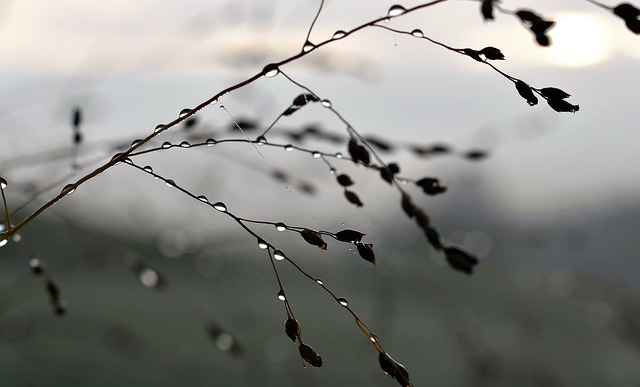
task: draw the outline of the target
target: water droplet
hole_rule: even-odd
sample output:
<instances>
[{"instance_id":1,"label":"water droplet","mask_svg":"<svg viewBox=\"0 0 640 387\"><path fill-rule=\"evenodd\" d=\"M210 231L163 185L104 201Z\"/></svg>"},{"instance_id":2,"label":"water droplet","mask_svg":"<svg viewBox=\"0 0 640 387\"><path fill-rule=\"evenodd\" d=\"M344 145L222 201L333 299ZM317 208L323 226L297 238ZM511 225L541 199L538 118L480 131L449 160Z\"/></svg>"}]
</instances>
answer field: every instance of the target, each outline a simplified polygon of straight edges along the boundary
<instances>
[{"instance_id":1,"label":"water droplet","mask_svg":"<svg viewBox=\"0 0 640 387\"><path fill-rule=\"evenodd\" d=\"M12 240L17 243L21 241L22 239L22 238L21 234L17 234L17 233L12 236Z\"/></svg>"},{"instance_id":2,"label":"water droplet","mask_svg":"<svg viewBox=\"0 0 640 387\"><path fill-rule=\"evenodd\" d=\"M423 32L419 29L415 29L411 32L412 36L420 38L424 37L424 36Z\"/></svg>"},{"instance_id":3,"label":"water droplet","mask_svg":"<svg viewBox=\"0 0 640 387\"><path fill-rule=\"evenodd\" d=\"M279 222L275 224L275 227L277 231L282 232L286 230L286 225L284 224L285 223Z\"/></svg>"},{"instance_id":4,"label":"water droplet","mask_svg":"<svg viewBox=\"0 0 640 387\"><path fill-rule=\"evenodd\" d=\"M62 190L62 192L69 191L65 193L68 195L69 195L73 193L77 189L75 189L73 184L66 184Z\"/></svg>"},{"instance_id":5,"label":"water droplet","mask_svg":"<svg viewBox=\"0 0 640 387\"><path fill-rule=\"evenodd\" d=\"M259 237L257 244L258 242L258 247L263 250L268 248L269 246L267 242L260 238Z\"/></svg>"},{"instance_id":6,"label":"water droplet","mask_svg":"<svg viewBox=\"0 0 640 387\"><path fill-rule=\"evenodd\" d=\"M189 142L187 141L183 141L180 143L180 147L187 148L189 148L191 146Z\"/></svg>"},{"instance_id":7,"label":"water droplet","mask_svg":"<svg viewBox=\"0 0 640 387\"><path fill-rule=\"evenodd\" d=\"M113 161L117 160L122 157L123 153L117 153L112 157L111 161ZM116 164L120 162L119 160Z\"/></svg>"},{"instance_id":8,"label":"water droplet","mask_svg":"<svg viewBox=\"0 0 640 387\"><path fill-rule=\"evenodd\" d=\"M168 187L173 188L177 185L176 184L173 180L170 179L167 179L165 182Z\"/></svg>"},{"instance_id":9,"label":"water droplet","mask_svg":"<svg viewBox=\"0 0 640 387\"><path fill-rule=\"evenodd\" d=\"M332 106L332 104L330 100L326 99L325 99L321 101L321 105L326 108L331 108Z\"/></svg>"},{"instance_id":10,"label":"water droplet","mask_svg":"<svg viewBox=\"0 0 640 387\"><path fill-rule=\"evenodd\" d=\"M154 132L157 133L163 130L166 126L166 124L159 124L155 127Z\"/></svg>"},{"instance_id":11,"label":"water droplet","mask_svg":"<svg viewBox=\"0 0 640 387\"><path fill-rule=\"evenodd\" d=\"M257 142L261 144L267 144L268 142L266 138L266 137L261 135L257 138Z\"/></svg>"},{"instance_id":12,"label":"water droplet","mask_svg":"<svg viewBox=\"0 0 640 387\"><path fill-rule=\"evenodd\" d=\"M132 140L131 147L133 147L143 142L143 140L141 139L137 139L133 141Z\"/></svg>"},{"instance_id":13,"label":"water droplet","mask_svg":"<svg viewBox=\"0 0 640 387\"><path fill-rule=\"evenodd\" d=\"M371 336L369 337L371 341L371 342L375 343L378 342L378 339L376 334L375 333L371 333Z\"/></svg>"},{"instance_id":14,"label":"water droplet","mask_svg":"<svg viewBox=\"0 0 640 387\"><path fill-rule=\"evenodd\" d=\"M148 173L153 173L153 169L152 167L147 165L147 166L144 167L143 170Z\"/></svg>"},{"instance_id":15,"label":"water droplet","mask_svg":"<svg viewBox=\"0 0 640 387\"><path fill-rule=\"evenodd\" d=\"M205 143L206 143L206 146L210 147L214 146L217 142L215 139L211 138L207 139Z\"/></svg>"},{"instance_id":16,"label":"water droplet","mask_svg":"<svg viewBox=\"0 0 640 387\"><path fill-rule=\"evenodd\" d=\"M342 30L339 30L335 32L333 36L333 39L340 39L346 36L346 32Z\"/></svg>"},{"instance_id":17,"label":"water droplet","mask_svg":"<svg viewBox=\"0 0 640 387\"><path fill-rule=\"evenodd\" d=\"M284 290L280 290L278 293L278 299L282 300L280 301L285 301L286 299L285 295L283 291Z\"/></svg>"},{"instance_id":18,"label":"water droplet","mask_svg":"<svg viewBox=\"0 0 640 387\"><path fill-rule=\"evenodd\" d=\"M287 145L285 145L284 150L288 152L292 152L294 149L293 145L289 144Z\"/></svg>"},{"instance_id":19,"label":"water droplet","mask_svg":"<svg viewBox=\"0 0 640 387\"><path fill-rule=\"evenodd\" d=\"M274 77L279 74L279 70L277 65L273 63L264 67L262 73L265 77L270 78Z\"/></svg>"},{"instance_id":20,"label":"water droplet","mask_svg":"<svg viewBox=\"0 0 640 387\"><path fill-rule=\"evenodd\" d=\"M139 279L143 284L144 285L150 288L152 288L158 286L160 279L158 275L154 270L149 268L146 268L139 272Z\"/></svg>"},{"instance_id":21,"label":"water droplet","mask_svg":"<svg viewBox=\"0 0 640 387\"><path fill-rule=\"evenodd\" d=\"M8 184L7 180L5 178L1 177L0 178L0 188L3 189L7 188Z\"/></svg>"},{"instance_id":22,"label":"water droplet","mask_svg":"<svg viewBox=\"0 0 640 387\"><path fill-rule=\"evenodd\" d=\"M284 253L280 250L274 250L273 255L276 260L284 260L286 258Z\"/></svg>"},{"instance_id":23,"label":"water droplet","mask_svg":"<svg viewBox=\"0 0 640 387\"><path fill-rule=\"evenodd\" d=\"M308 52L316 48L316 46L312 43L308 41L304 44L303 48L303 52Z\"/></svg>"},{"instance_id":24,"label":"water droplet","mask_svg":"<svg viewBox=\"0 0 640 387\"><path fill-rule=\"evenodd\" d=\"M336 173L336 169L332 167L331 169L330 167L330 174L335 175Z\"/></svg>"},{"instance_id":25,"label":"water droplet","mask_svg":"<svg viewBox=\"0 0 640 387\"><path fill-rule=\"evenodd\" d=\"M348 305L348 302L346 298L345 298L342 297L337 299L340 304L345 307L349 306Z\"/></svg>"},{"instance_id":26,"label":"water droplet","mask_svg":"<svg viewBox=\"0 0 640 387\"><path fill-rule=\"evenodd\" d=\"M342 153L338 152L335 155L336 158L338 159L342 159L344 157Z\"/></svg>"},{"instance_id":27,"label":"water droplet","mask_svg":"<svg viewBox=\"0 0 640 387\"><path fill-rule=\"evenodd\" d=\"M128 158L125 158L124 162L128 164L133 164L133 162L130 158L126 157Z\"/></svg>"},{"instance_id":28,"label":"water droplet","mask_svg":"<svg viewBox=\"0 0 640 387\"><path fill-rule=\"evenodd\" d=\"M234 345L235 340L234 339L230 334L226 333L220 333L215 339L215 343L218 348L223 351L228 351L232 349Z\"/></svg>"},{"instance_id":29,"label":"water droplet","mask_svg":"<svg viewBox=\"0 0 640 387\"><path fill-rule=\"evenodd\" d=\"M172 147L172 143L170 142L164 142L161 147L165 149L171 148Z\"/></svg>"},{"instance_id":30,"label":"water droplet","mask_svg":"<svg viewBox=\"0 0 640 387\"><path fill-rule=\"evenodd\" d=\"M181 118L187 115L188 115L193 112L193 109L189 108L185 108L180 111L179 116Z\"/></svg>"},{"instance_id":31,"label":"water droplet","mask_svg":"<svg viewBox=\"0 0 640 387\"><path fill-rule=\"evenodd\" d=\"M206 196L202 195L197 197L198 199L199 200L205 203L209 203L209 202Z\"/></svg>"},{"instance_id":32,"label":"water droplet","mask_svg":"<svg viewBox=\"0 0 640 387\"><path fill-rule=\"evenodd\" d=\"M227 210L227 208L225 204L221 202L217 202L212 206L217 210L222 212L226 212Z\"/></svg>"},{"instance_id":33,"label":"water droplet","mask_svg":"<svg viewBox=\"0 0 640 387\"><path fill-rule=\"evenodd\" d=\"M312 153L312 157L315 158L319 158L321 157L321 153L318 151L313 151Z\"/></svg>"},{"instance_id":34,"label":"water droplet","mask_svg":"<svg viewBox=\"0 0 640 387\"><path fill-rule=\"evenodd\" d=\"M316 283L320 284L318 285L322 285L324 284L322 280L320 279L316 279Z\"/></svg>"},{"instance_id":35,"label":"water droplet","mask_svg":"<svg viewBox=\"0 0 640 387\"><path fill-rule=\"evenodd\" d=\"M5 246L8 242L8 239L6 239L1 241L0 242L0 247L1 247Z\"/></svg>"},{"instance_id":36,"label":"water droplet","mask_svg":"<svg viewBox=\"0 0 640 387\"><path fill-rule=\"evenodd\" d=\"M399 5L395 5L391 6L388 12L388 16L390 17L394 17L399 16L405 13L407 11L406 10L403 6Z\"/></svg>"}]
</instances>

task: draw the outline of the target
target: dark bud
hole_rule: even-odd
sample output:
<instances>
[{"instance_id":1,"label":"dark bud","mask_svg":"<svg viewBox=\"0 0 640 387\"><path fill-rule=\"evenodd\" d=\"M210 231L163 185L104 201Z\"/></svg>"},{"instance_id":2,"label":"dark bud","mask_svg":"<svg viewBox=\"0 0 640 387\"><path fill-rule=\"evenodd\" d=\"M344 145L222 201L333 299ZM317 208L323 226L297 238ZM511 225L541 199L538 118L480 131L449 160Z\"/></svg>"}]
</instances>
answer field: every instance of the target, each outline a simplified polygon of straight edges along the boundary
<instances>
[{"instance_id":1,"label":"dark bud","mask_svg":"<svg viewBox=\"0 0 640 387\"><path fill-rule=\"evenodd\" d=\"M439 180L434 178L425 177L417 181L415 184L423 189L424 193L431 196L443 193L446 191L446 187L440 185Z\"/></svg>"},{"instance_id":2,"label":"dark bud","mask_svg":"<svg viewBox=\"0 0 640 387\"><path fill-rule=\"evenodd\" d=\"M621 3L613 9L614 14L618 16L624 20L627 27L633 32L640 35L640 21L638 18L640 15L640 10L633 5L628 3Z\"/></svg>"},{"instance_id":3,"label":"dark bud","mask_svg":"<svg viewBox=\"0 0 640 387\"><path fill-rule=\"evenodd\" d=\"M473 268L478 262L478 258L473 254L462 249L457 247L446 247L444 251L446 259L449 264L453 269L458 270L465 273L469 275L472 274Z\"/></svg>"},{"instance_id":4,"label":"dark bud","mask_svg":"<svg viewBox=\"0 0 640 387\"><path fill-rule=\"evenodd\" d=\"M449 147L445 145L433 145L431 148L431 152L437 154L441 154L448 153L451 151Z\"/></svg>"},{"instance_id":5,"label":"dark bud","mask_svg":"<svg viewBox=\"0 0 640 387\"><path fill-rule=\"evenodd\" d=\"M484 55L485 58L489 60L503 60L506 58L505 57L499 49L491 46L483 48L484 49L480 50L480 54Z\"/></svg>"},{"instance_id":6,"label":"dark bud","mask_svg":"<svg viewBox=\"0 0 640 387\"><path fill-rule=\"evenodd\" d=\"M327 245L322 238L321 234L315 231L309 229L305 229L299 233L301 234L301 235L306 242L310 244L318 247L323 250L327 250Z\"/></svg>"},{"instance_id":7,"label":"dark bud","mask_svg":"<svg viewBox=\"0 0 640 387\"><path fill-rule=\"evenodd\" d=\"M296 97L293 101L293 105L298 106L296 107L301 107L305 105L309 102L316 102L320 100L315 96L312 94L308 93L306 94L301 94Z\"/></svg>"},{"instance_id":8,"label":"dark bud","mask_svg":"<svg viewBox=\"0 0 640 387\"><path fill-rule=\"evenodd\" d=\"M363 236L367 235L365 234L355 230L349 229L338 231L335 235L338 240L344 242L349 242L353 243L360 242Z\"/></svg>"},{"instance_id":9,"label":"dark bud","mask_svg":"<svg viewBox=\"0 0 640 387\"><path fill-rule=\"evenodd\" d=\"M636 34L640 34L640 20L638 19L626 19L625 22L626 25L629 30Z\"/></svg>"},{"instance_id":10,"label":"dark bud","mask_svg":"<svg viewBox=\"0 0 640 387\"><path fill-rule=\"evenodd\" d=\"M530 86L523 81L522 80L518 80L515 85L518 92L524 99L526 99L529 105L532 106L536 105L538 103L538 99L537 98L534 94Z\"/></svg>"},{"instance_id":11,"label":"dark bud","mask_svg":"<svg viewBox=\"0 0 640 387\"><path fill-rule=\"evenodd\" d=\"M291 115L300 109L300 106L292 105L286 110L281 114L284 116L289 116Z\"/></svg>"},{"instance_id":12,"label":"dark bud","mask_svg":"<svg viewBox=\"0 0 640 387\"><path fill-rule=\"evenodd\" d=\"M472 150L465 152L464 157L469 160L475 161L479 161L484 159L488 156L487 152L480 150Z\"/></svg>"},{"instance_id":13,"label":"dark bud","mask_svg":"<svg viewBox=\"0 0 640 387\"><path fill-rule=\"evenodd\" d=\"M472 58L477 61L482 62L484 61L480 54L481 54L481 52L470 48L466 48L462 50L464 54Z\"/></svg>"},{"instance_id":14,"label":"dark bud","mask_svg":"<svg viewBox=\"0 0 640 387\"><path fill-rule=\"evenodd\" d=\"M485 21L490 20L494 20L493 10L494 0L483 0L481 6L481 11L483 18Z\"/></svg>"},{"instance_id":15,"label":"dark bud","mask_svg":"<svg viewBox=\"0 0 640 387\"><path fill-rule=\"evenodd\" d=\"M430 220L427 214L421 209L416 207L414 210L414 214L415 220L417 225L424 228L424 227L428 225Z\"/></svg>"},{"instance_id":16,"label":"dark bud","mask_svg":"<svg viewBox=\"0 0 640 387\"><path fill-rule=\"evenodd\" d=\"M369 165L370 161L370 156L368 150L355 139L351 138L348 145L348 151L351 156L352 160L356 163L361 162L365 165Z\"/></svg>"},{"instance_id":17,"label":"dark bud","mask_svg":"<svg viewBox=\"0 0 640 387\"><path fill-rule=\"evenodd\" d=\"M406 387L411 385L408 372L404 366L397 362L393 359L386 353L380 352L378 358L380 366L382 370L393 378L402 386Z\"/></svg>"},{"instance_id":18,"label":"dark bud","mask_svg":"<svg viewBox=\"0 0 640 387\"><path fill-rule=\"evenodd\" d=\"M307 182L302 182L300 183L299 183L297 188L303 193L310 195L314 195L316 191L316 187Z\"/></svg>"},{"instance_id":19,"label":"dark bud","mask_svg":"<svg viewBox=\"0 0 640 387\"><path fill-rule=\"evenodd\" d=\"M392 150L394 148L388 143L375 138L370 137L366 137L365 140L368 143L379 150L388 152Z\"/></svg>"},{"instance_id":20,"label":"dark bud","mask_svg":"<svg viewBox=\"0 0 640 387\"><path fill-rule=\"evenodd\" d=\"M531 25L544 21L541 16L531 11L527 10L518 10L515 14L523 23L527 23Z\"/></svg>"},{"instance_id":21,"label":"dark bud","mask_svg":"<svg viewBox=\"0 0 640 387\"><path fill-rule=\"evenodd\" d=\"M442 250L442 239L440 233L436 227L431 224L427 224L424 228L424 233L428 241L434 249L438 250Z\"/></svg>"},{"instance_id":22,"label":"dark bud","mask_svg":"<svg viewBox=\"0 0 640 387\"><path fill-rule=\"evenodd\" d=\"M183 124L185 130L189 130L193 129L197 126L198 122L198 118L195 117L197 116L192 116L185 120Z\"/></svg>"},{"instance_id":23,"label":"dark bud","mask_svg":"<svg viewBox=\"0 0 640 387\"><path fill-rule=\"evenodd\" d=\"M345 190L344 193L345 196L348 201L358 207L362 207L363 205L358 196L354 192L347 190Z\"/></svg>"},{"instance_id":24,"label":"dark bud","mask_svg":"<svg viewBox=\"0 0 640 387\"><path fill-rule=\"evenodd\" d=\"M357 250L360 256L367 261L372 263L374 266L377 265L374 252L373 249L373 244L371 244L357 243Z\"/></svg>"},{"instance_id":25,"label":"dark bud","mask_svg":"<svg viewBox=\"0 0 640 387\"><path fill-rule=\"evenodd\" d=\"M51 302L55 304L59 301L61 300L61 293L59 287L55 282L49 278L46 282L46 288L50 298Z\"/></svg>"},{"instance_id":26,"label":"dark bud","mask_svg":"<svg viewBox=\"0 0 640 387\"><path fill-rule=\"evenodd\" d=\"M552 21L546 21L542 20L544 21L539 21L533 24L529 29L535 34L537 43L542 46L549 46L551 42L546 34L547 30L551 28L556 23Z\"/></svg>"},{"instance_id":27,"label":"dark bud","mask_svg":"<svg viewBox=\"0 0 640 387\"><path fill-rule=\"evenodd\" d=\"M311 365L315 367L321 367L323 362L322 358L317 354L313 348L306 344L301 343L298 348L302 359Z\"/></svg>"},{"instance_id":28,"label":"dark bud","mask_svg":"<svg viewBox=\"0 0 640 387\"><path fill-rule=\"evenodd\" d=\"M54 313L59 316L65 315L67 311L66 303L64 301L60 300L54 304Z\"/></svg>"},{"instance_id":29,"label":"dark bud","mask_svg":"<svg viewBox=\"0 0 640 387\"><path fill-rule=\"evenodd\" d=\"M398 173L399 173L400 169L397 163L391 163L386 166L387 167L382 167L380 168L380 172L381 178L390 184L392 184L394 175Z\"/></svg>"},{"instance_id":30,"label":"dark bud","mask_svg":"<svg viewBox=\"0 0 640 387\"><path fill-rule=\"evenodd\" d=\"M301 332L301 328L297 320L291 317L287 317L289 318L285 321L285 332L290 339L291 339L294 343L299 336L300 336Z\"/></svg>"},{"instance_id":31,"label":"dark bud","mask_svg":"<svg viewBox=\"0 0 640 387\"><path fill-rule=\"evenodd\" d=\"M229 126L229 130L232 131L238 131L237 126L239 126L244 131L249 131L254 130L258 128L258 123L255 121L250 120L246 119L239 119L234 122L232 122Z\"/></svg>"},{"instance_id":32,"label":"dark bud","mask_svg":"<svg viewBox=\"0 0 640 387\"><path fill-rule=\"evenodd\" d=\"M80 126L82 122L82 113L79 107L75 107L73 110L72 115L72 124L73 128L77 130Z\"/></svg>"},{"instance_id":33,"label":"dark bud","mask_svg":"<svg viewBox=\"0 0 640 387\"><path fill-rule=\"evenodd\" d=\"M403 365L399 363L394 361L394 365L396 369L396 373L395 378L396 380L401 386L406 387L411 386L411 383L409 379L409 375L407 370Z\"/></svg>"},{"instance_id":34,"label":"dark bud","mask_svg":"<svg viewBox=\"0 0 640 387\"><path fill-rule=\"evenodd\" d=\"M342 175L337 176L337 180L340 185L344 187L346 187L350 186L354 184L353 182L348 175L344 174L340 174Z\"/></svg>"},{"instance_id":35,"label":"dark bud","mask_svg":"<svg viewBox=\"0 0 640 387\"><path fill-rule=\"evenodd\" d=\"M382 352L380 352L378 356L379 363L382 370L393 378L395 379L396 370L394 366L394 362L386 353Z\"/></svg>"},{"instance_id":36,"label":"dark bud","mask_svg":"<svg viewBox=\"0 0 640 387\"><path fill-rule=\"evenodd\" d=\"M281 182L283 182L285 183L289 181L289 178L287 174L280 170L275 169L275 170L272 171L271 176L275 179Z\"/></svg>"},{"instance_id":37,"label":"dark bud","mask_svg":"<svg viewBox=\"0 0 640 387\"><path fill-rule=\"evenodd\" d=\"M556 99L549 98L547 101L548 105L553 109L558 112L569 112L573 113L577 111L579 111L579 105L574 105L563 99Z\"/></svg>"},{"instance_id":38,"label":"dark bud","mask_svg":"<svg viewBox=\"0 0 640 387\"><path fill-rule=\"evenodd\" d=\"M74 145L75 144L80 144L82 141L82 134L79 132L75 132L73 138Z\"/></svg>"},{"instance_id":39,"label":"dark bud","mask_svg":"<svg viewBox=\"0 0 640 387\"><path fill-rule=\"evenodd\" d=\"M411 199L407 194L403 194L402 197L401 202L401 206L402 208L409 218L413 218L415 213L416 208Z\"/></svg>"},{"instance_id":40,"label":"dark bud","mask_svg":"<svg viewBox=\"0 0 640 387\"><path fill-rule=\"evenodd\" d=\"M541 89L540 88L541 95L546 98L557 99L565 99L571 96L569 94L562 90L554 87L546 87Z\"/></svg>"},{"instance_id":41,"label":"dark bud","mask_svg":"<svg viewBox=\"0 0 640 387\"><path fill-rule=\"evenodd\" d=\"M626 20L630 18L637 18L640 14L640 10L633 5L628 3L622 3L613 8L613 13L618 16Z\"/></svg>"}]
</instances>

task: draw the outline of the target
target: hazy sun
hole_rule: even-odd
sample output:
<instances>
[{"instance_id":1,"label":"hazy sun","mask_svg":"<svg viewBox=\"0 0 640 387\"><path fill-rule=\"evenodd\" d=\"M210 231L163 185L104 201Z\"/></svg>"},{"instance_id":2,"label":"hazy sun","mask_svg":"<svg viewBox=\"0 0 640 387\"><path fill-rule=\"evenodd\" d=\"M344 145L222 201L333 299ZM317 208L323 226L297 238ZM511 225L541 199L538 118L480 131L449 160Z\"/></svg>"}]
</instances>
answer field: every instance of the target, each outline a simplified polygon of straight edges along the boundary
<instances>
[{"instance_id":1,"label":"hazy sun","mask_svg":"<svg viewBox=\"0 0 640 387\"><path fill-rule=\"evenodd\" d=\"M557 24L549 31L552 41L552 45L547 50L548 56L557 64L569 67L579 67L593 65L605 60L609 54L611 50L607 37L607 31L606 27L597 16L577 13L567 13L565 14L559 14L555 19Z\"/></svg>"}]
</instances>

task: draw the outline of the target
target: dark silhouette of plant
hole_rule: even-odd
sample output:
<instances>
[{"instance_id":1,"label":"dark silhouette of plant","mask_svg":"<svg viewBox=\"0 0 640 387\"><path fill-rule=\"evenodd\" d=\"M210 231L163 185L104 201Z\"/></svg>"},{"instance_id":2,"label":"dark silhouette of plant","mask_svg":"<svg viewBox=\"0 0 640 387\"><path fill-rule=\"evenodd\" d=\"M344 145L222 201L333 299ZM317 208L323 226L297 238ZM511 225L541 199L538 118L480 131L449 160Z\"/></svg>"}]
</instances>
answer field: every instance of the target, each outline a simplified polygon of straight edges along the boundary
<instances>
[{"instance_id":1,"label":"dark silhouette of plant","mask_svg":"<svg viewBox=\"0 0 640 387\"><path fill-rule=\"evenodd\" d=\"M256 227L267 225L281 232L299 234L301 240L322 250L330 250L329 240L352 244L361 258L375 266L378 262L373 243L367 240L365 232L350 228L337 227L335 231L318 230L302 225L290 225L277 220L261 220L245 217L241 208L228 208L226 204L186 188L181 181L156 173L152 166L139 164L137 158L148 153L165 154L170 157L182 150L203 147L218 147L234 143L246 143L255 149L258 159L261 147L281 148L286 151L306 153L323 161L334 175L347 201L358 207L366 207L366 195L359 191L357 182L339 169L345 159L358 167L377 175L397 192L399 207L415 224L432 248L441 252L452 269L468 275L472 274L479 260L473 253L444 239L426 211L417 205L406 183L410 183L429 196L445 194L447 189L436 176L403 177L399 163L385 161L382 155L394 149L402 148L418 156L457 155L470 161L480 161L489 155L482 148L455 152L449 145L420 146L416 145L405 146L388 140L364 136L347 119L348 112L340 112L310 86L301 83L286 71L286 65L326 46L369 28L378 28L422 40L467 57L489 68L514 85L517 92L530 106L536 106L542 97L555 112L577 112L581 107L568 101L570 94L554 86L535 87L526 81L501 70L496 63L508 59L500 49L492 46L477 48L456 48L425 35L420 29L405 31L386 25L390 20L431 8L448 0L435 0L407 8L400 5L393 5L385 15L348 30L340 30L327 40L310 42L311 33L325 2L321 1L299 52L280 61L267 64L255 74L220 91L196 106L182 109L174 121L158 125L147 136L125 144L113 144L113 154L103 164L72 182L67 183L93 162L81 162L79 156L84 146L82 130L83 116L81 107L74 107L71 116L71 172L60 180L33 193L33 198L45 195L53 187L64 186L61 190L29 215L17 221L14 214L24 206L10 209L6 193L9 181L0 177L0 186L4 205L5 227L0 237L1 246L19 237L19 231L37 218L52 206L107 170L120 164L134 168L144 175L162 181L169 187L192 199L198 205L229 217L264 251L270 262L278 287L278 296L283 302L286 315L284 333L297 345L303 366L322 367L323 359L302 337L302 324L295 316L280 276L276 261L284 261L318 286L353 317L356 325L365 335L377 351L380 368L403 387L413 385L408 370L386 351L377 335L355 312L344 297L339 296L286 253L286 248L273 242ZM233 123L231 132L203 134L189 131L199 123L197 113L206 107L217 104L226 94L242 88L262 78L281 76L303 90L263 131L257 123L235 119L223 104L217 105L228 114ZM507 10L496 0L482 0L479 5L483 21L495 21L499 14L513 16L532 33L538 45L547 47L553 43L547 34L555 23L528 9ZM307 104L319 104L336 117L345 127L345 133L336 133L313 127L287 131L274 129L279 120L297 113ZM44 279L45 287L56 314L63 315L67 307L59 287L42 260L33 257L29 263L33 271ZM160 289L168 285L168 279L140 259L128 263L129 267L145 286ZM625 21L626 26L634 33L640 33L639 9L628 3L610 6L591 0L585 0L609 11ZM238 341L214 322L209 323L207 330L218 346L235 354L242 354L242 347ZM306 138L343 144L345 153L328 152L304 146L302 140ZM158 144L155 139L161 134L179 127L183 129L183 141ZM286 171L272 171L273 178L282 181L290 179ZM300 187L302 192L312 191L314 187L303 182ZM274 138L286 137L286 141L270 140L272 133Z\"/></svg>"}]
</instances>

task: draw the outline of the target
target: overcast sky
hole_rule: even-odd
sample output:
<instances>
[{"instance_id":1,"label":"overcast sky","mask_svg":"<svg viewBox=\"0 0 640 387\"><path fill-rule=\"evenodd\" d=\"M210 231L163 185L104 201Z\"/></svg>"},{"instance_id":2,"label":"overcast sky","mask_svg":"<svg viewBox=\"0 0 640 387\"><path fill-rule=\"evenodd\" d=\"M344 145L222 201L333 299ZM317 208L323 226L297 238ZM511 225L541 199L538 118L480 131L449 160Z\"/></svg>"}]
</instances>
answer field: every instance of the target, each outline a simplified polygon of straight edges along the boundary
<instances>
[{"instance_id":1,"label":"overcast sky","mask_svg":"<svg viewBox=\"0 0 640 387\"><path fill-rule=\"evenodd\" d=\"M422 169L447 181L447 174L483 175L485 186L505 208L522 214L610 205L637 199L639 190L640 170L637 166L637 147L640 142L637 71L640 60L640 38L627 30L621 20L583 0L504 1L505 9L531 8L559 24L549 33L557 48L538 48L531 35L513 16L497 13L495 22L483 22L476 2L453 1L389 22L387 26L410 31L419 27L427 36L454 47L480 48L491 45L500 48L508 60L495 63L500 69L537 87L556 86L572 94L570 101L581 105L578 114L555 113L543 102L532 108L518 95L512 83L485 66L425 41L373 28L327 46L283 70L330 101L360 132L422 143L445 142L461 148L487 148L493 156L481 165L442 160ZM0 160L70 144L69 117L72 106L80 105L85 113L84 133L87 142L134 137L148 133L159 123L172 120L182 108L194 106L223 88L259 72L263 65L298 53L319 2L309 0L287 1L244 0L224 1L112 1L108 2L0 0L0 137ZM248 116L269 123L301 90L281 77L260 80L244 90L225 97L223 102L233 116ZM316 42L328 39L337 29L348 29L386 13L393 1L328 1L310 38ZM308 114L283 123L319 122L335 130L344 129L337 120L316 106ZM203 119L219 124L229 120L228 114L215 108L203 111ZM26 180L19 170L4 171L0 172L17 181ZM420 2L403 2L407 8Z\"/></svg>"}]
</instances>

